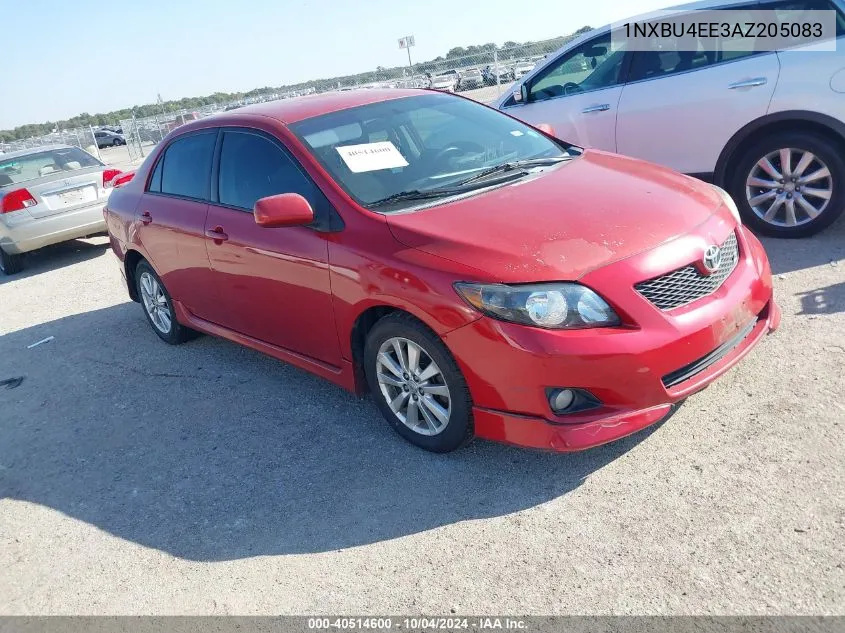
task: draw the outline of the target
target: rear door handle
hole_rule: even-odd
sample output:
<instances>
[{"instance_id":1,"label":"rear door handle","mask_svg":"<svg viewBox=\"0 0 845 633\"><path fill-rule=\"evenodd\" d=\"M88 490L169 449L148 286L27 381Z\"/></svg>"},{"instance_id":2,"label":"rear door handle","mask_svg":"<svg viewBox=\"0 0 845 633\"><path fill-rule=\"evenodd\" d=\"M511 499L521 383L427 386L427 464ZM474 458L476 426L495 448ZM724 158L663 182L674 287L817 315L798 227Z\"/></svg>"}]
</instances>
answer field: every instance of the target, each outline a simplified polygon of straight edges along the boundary
<instances>
[{"instance_id":1,"label":"rear door handle","mask_svg":"<svg viewBox=\"0 0 845 633\"><path fill-rule=\"evenodd\" d=\"M750 79L743 80L733 83L728 86L729 89L734 89L754 87L766 85L768 81L767 77L759 77Z\"/></svg>"},{"instance_id":2,"label":"rear door handle","mask_svg":"<svg viewBox=\"0 0 845 633\"><path fill-rule=\"evenodd\" d=\"M213 229L206 229L205 234L206 237L215 241L218 245L224 241L228 240L228 235L226 234L221 226L218 226Z\"/></svg>"},{"instance_id":3,"label":"rear door handle","mask_svg":"<svg viewBox=\"0 0 845 633\"><path fill-rule=\"evenodd\" d=\"M145 211L141 214L140 219L142 223L142 224L147 225L151 223L152 221L152 216L149 211Z\"/></svg>"},{"instance_id":4,"label":"rear door handle","mask_svg":"<svg viewBox=\"0 0 845 633\"><path fill-rule=\"evenodd\" d=\"M587 113L600 112L608 111L610 108L610 104L600 104L598 105L594 105L586 108L582 110L582 113L587 114Z\"/></svg>"}]
</instances>

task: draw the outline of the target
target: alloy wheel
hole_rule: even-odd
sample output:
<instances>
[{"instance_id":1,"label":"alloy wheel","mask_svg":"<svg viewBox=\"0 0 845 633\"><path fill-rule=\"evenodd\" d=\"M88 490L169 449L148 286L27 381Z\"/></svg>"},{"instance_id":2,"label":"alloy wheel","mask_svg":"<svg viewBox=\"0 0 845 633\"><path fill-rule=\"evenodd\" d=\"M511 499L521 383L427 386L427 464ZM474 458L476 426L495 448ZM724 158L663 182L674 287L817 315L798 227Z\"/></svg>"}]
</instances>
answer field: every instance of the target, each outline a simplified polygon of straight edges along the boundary
<instances>
[{"instance_id":1,"label":"alloy wheel","mask_svg":"<svg viewBox=\"0 0 845 633\"><path fill-rule=\"evenodd\" d=\"M143 305L153 325L163 334L167 334L171 331L172 325L172 316L166 296L162 287L158 281L148 272L143 272L140 277L139 283Z\"/></svg>"},{"instance_id":2,"label":"alloy wheel","mask_svg":"<svg viewBox=\"0 0 845 633\"><path fill-rule=\"evenodd\" d=\"M449 423L452 407L450 391L443 374L428 352L415 342L401 337L394 337L385 341L380 347L376 361L376 376L381 393L396 417L406 426L415 432L427 436L434 436L442 433Z\"/></svg>"},{"instance_id":3,"label":"alloy wheel","mask_svg":"<svg viewBox=\"0 0 845 633\"><path fill-rule=\"evenodd\" d=\"M783 148L769 153L754 164L746 181L746 195L749 206L758 217L770 225L781 227L796 227L813 221L825 211L833 194L833 180L828 166L813 152L792 148Z\"/></svg>"}]
</instances>

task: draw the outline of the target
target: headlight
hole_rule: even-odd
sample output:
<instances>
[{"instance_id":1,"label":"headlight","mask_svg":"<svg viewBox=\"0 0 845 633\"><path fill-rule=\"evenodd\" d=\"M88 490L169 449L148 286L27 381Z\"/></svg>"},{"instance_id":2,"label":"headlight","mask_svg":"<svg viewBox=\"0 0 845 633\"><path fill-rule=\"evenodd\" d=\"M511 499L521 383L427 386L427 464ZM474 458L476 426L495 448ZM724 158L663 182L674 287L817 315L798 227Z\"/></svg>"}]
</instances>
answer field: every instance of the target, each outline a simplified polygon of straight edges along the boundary
<instances>
[{"instance_id":1,"label":"headlight","mask_svg":"<svg viewBox=\"0 0 845 633\"><path fill-rule=\"evenodd\" d=\"M715 185L711 185L715 191L719 194L724 204L731 212L738 224L742 224L741 218L736 204L730 195L723 189Z\"/></svg>"},{"instance_id":2,"label":"headlight","mask_svg":"<svg viewBox=\"0 0 845 633\"><path fill-rule=\"evenodd\" d=\"M572 329L620 325L620 319L609 305L593 291L577 283L554 283L510 286L501 284L461 283L455 283L455 290L472 306L487 315L500 320L549 329Z\"/></svg>"}]
</instances>

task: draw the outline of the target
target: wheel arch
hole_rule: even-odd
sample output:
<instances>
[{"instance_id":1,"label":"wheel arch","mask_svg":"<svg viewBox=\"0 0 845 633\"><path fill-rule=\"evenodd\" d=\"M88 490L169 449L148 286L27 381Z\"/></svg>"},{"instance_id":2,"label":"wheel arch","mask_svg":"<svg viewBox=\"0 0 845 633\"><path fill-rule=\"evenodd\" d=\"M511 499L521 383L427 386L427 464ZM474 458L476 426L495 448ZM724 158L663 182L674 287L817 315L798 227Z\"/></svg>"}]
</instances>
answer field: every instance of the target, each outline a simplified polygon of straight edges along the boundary
<instances>
[{"instance_id":1,"label":"wheel arch","mask_svg":"<svg viewBox=\"0 0 845 633\"><path fill-rule=\"evenodd\" d=\"M834 140L845 153L845 123L830 116L811 111L791 110L766 115L748 124L735 133L723 149L716 163L713 182L725 188L727 178L742 156L742 148L759 139L774 133L788 131L806 131L818 133Z\"/></svg>"},{"instance_id":2,"label":"wheel arch","mask_svg":"<svg viewBox=\"0 0 845 633\"><path fill-rule=\"evenodd\" d=\"M128 292L131 300L135 302L140 302L137 292L137 286L135 278L135 272L139 262L148 260L138 251L133 249L128 249L125 253L123 263Z\"/></svg>"},{"instance_id":3,"label":"wheel arch","mask_svg":"<svg viewBox=\"0 0 845 633\"><path fill-rule=\"evenodd\" d=\"M354 320L350 332L350 348L354 374L355 390L359 395L368 392L367 382L364 367L364 350L368 334L379 320L390 314L402 314L418 322L438 336L436 330L420 316L398 305L381 302L377 304L372 304L361 310Z\"/></svg>"}]
</instances>

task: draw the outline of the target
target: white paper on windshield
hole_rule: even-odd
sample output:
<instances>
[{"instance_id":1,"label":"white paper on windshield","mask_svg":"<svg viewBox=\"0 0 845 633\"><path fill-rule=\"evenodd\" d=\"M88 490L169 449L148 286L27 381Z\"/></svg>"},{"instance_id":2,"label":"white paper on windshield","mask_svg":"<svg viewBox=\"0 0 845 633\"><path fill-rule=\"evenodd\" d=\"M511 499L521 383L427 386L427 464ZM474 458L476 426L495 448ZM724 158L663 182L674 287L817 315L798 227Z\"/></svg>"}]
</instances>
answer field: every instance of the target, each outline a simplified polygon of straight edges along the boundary
<instances>
[{"instance_id":1,"label":"white paper on windshield","mask_svg":"<svg viewBox=\"0 0 845 633\"><path fill-rule=\"evenodd\" d=\"M396 147L389 141L380 142L345 146L336 148L342 159L353 173L360 173L409 166L407 162Z\"/></svg>"}]
</instances>

